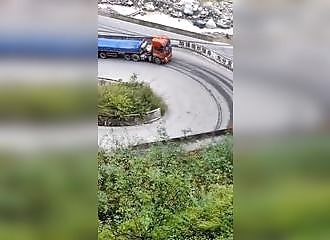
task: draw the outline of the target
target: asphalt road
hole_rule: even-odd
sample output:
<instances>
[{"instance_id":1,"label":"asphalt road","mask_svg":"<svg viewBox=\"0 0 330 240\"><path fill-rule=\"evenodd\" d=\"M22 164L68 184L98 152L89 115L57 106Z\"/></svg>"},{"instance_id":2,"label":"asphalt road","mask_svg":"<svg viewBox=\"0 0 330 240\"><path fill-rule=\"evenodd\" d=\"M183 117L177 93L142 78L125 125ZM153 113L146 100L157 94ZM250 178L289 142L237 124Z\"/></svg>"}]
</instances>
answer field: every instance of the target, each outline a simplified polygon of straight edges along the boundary
<instances>
[{"instance_id":1,"label":"asphalt road","mask_svg":"<svg viewBox=\"0 0 330 240\"><path fill-rule=\"evenodd\" d=\"M221 54L229 57L233 57L233 46L229 45L225 43L212 43L190 37L185 36L178 34L162 30L148 27L114 19L102 16L98 16L98 27L99 31L105 31L117 34L120 33L120 34L143 35L151 36L156 35L165 35L173 39L181 39L189 41L195 41L203 43L209 48Z\"/></svg>"},{"instance_id":2,"label":"asphalt road","mask_svg":"<svg viewBox=\"0 0 330 240\"><path fill-rule=\"evenodd\" d=\"M177 137L211 131L218 129L224 129L231 125L233 120L233 104L232 100L233 88L233 73L208 59L190 51L178 48L173 48L173 59L168 65L156 65L151 63L137 62L131 62L120 59L99 59L98 68L98 77L120 78L127 81L134 72L138 75L139 80L148 82L153 90L164 99L168 107L166 114L162 119L154 123L131 127L98 127L99 145L104 148L108 149L120 145L130 145L134 144L154 141L161 138L165 135L169 137ZM106 31L118 34L133 33L139 35L150 35L163 34L173 38L188 40L194 40L194 39L176 34L166 33L155 29L104 17L99 17L99 31ZM232 47L225 45L212 45L217 51L232 54Z\"/></svg>"}]
</instances>

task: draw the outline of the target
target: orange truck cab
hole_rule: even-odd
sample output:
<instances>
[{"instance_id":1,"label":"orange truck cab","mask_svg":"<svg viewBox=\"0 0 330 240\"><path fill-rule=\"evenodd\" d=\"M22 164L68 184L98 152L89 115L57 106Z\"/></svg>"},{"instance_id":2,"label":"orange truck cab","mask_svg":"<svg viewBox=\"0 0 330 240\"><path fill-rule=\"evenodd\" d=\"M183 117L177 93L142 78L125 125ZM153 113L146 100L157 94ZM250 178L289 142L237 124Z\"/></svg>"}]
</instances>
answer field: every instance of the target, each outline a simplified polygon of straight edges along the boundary
<instances>
[{"instance_id":1,"label":"orange truck cab","mask_svg":"<svg viewBox=\"0 0 330 240\"><path fill-rule=\"evenodd\" d=\"M152 53L154 61L154 62L158 64L163 63L167 63L171 60L172 56L172 48L171 43L169 38L161 36L157 36L152 38Z\"/></svg>"}]
</instances>

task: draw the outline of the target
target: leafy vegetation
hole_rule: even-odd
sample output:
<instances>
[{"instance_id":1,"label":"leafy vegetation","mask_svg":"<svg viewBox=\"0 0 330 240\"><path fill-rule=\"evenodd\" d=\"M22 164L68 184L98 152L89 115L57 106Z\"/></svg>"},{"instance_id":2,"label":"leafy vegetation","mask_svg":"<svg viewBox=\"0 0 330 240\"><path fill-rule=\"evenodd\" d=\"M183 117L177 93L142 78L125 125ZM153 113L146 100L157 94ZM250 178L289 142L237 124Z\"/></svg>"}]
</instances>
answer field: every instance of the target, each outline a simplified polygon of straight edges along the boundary
<instances>
[{"instance_id":1,"label":"leafy vegetation","mask_svg":"<svg viewBox=\"0 0 330 240\"><path fill-rule=\"evenodd\" d=\"M147 150L138 150L122 149L112 153L99 152L98 157L99 174L98 179L98 206L99 228L99 239L114 239L118 240L145 239L201 240L214 239L218 240L233 239L233 169L232 146L231 138L229 136L225 141L202 150L188 153L184 151L178 146L171 144L153 147Z\"/></svg>"},{"instance_id":2,"label":"leafy vegetation","mask_svg":"<svg viewBox=\"0 0 330 240\"><path fill-rule=\"evenodd\" d=\"M124 119L127 115L136 114L142 116L146 114L149 111L159 108L161 109L162 114L165 112L166 106L162 99L154 94L150 86L145 83L137 81L136 75L133 75L129 82L120 82L113 84L107 85L103 85L99 86L98 93L98 114L101 116L105 116L109 117L113 119Z\"/></svg>"},{"instance_id":3,"label":"leafy vegetation","mask_svg":"<svg viewBox=\"0 0 330 240\"><path fill-rule=\"evenodd\" d=\"M73 120L80 120L83 118L87 118L92 119L95 115L95 108L96 98L95 91L87 84L82 84L79 86L68 86L55 83L54 85L49 84L32 85L32 86L23 84L19 85L13 84L0 88L0 119L3 121L20 121L43 122L53 122Z\"/></svg>"}]
</instances>

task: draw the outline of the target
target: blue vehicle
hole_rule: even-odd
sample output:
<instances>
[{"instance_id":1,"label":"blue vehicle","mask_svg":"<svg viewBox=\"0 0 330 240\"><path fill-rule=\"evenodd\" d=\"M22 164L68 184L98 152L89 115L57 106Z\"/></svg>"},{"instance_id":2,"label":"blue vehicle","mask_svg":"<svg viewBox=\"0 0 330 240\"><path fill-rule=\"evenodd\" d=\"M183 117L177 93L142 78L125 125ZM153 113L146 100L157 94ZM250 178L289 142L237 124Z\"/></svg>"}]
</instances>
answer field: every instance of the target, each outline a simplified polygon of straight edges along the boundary
<instances>
[{"instance_id":1,"label":"blue vehicle","mask_svg":"<svg viewBox=\"0 0 330 240\"><path fill-rule=\"evenodd\" d=\"M140 61L145 61L154 62L158 64L167 63L171 60L172 54L172 49L170 41L167 37L136 37L120 36L98 35L98 56L103 59L110 57L123 57L127 60Z\"/></svg>"}]
</instances>

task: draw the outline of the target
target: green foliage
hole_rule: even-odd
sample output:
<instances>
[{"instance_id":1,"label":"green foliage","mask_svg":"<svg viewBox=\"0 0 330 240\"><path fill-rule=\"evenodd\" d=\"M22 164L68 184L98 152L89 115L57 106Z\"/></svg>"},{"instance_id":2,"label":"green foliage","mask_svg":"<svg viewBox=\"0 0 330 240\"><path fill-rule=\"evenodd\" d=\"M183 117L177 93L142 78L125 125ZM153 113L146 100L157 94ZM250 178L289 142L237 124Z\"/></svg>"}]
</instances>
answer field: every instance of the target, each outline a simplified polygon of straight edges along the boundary
<instances>
[{"instance_id":1,"label":"green foliage","mask_svg":"<svg viewBox=\"0 0 330 240\"><path fill-rule=\"evenodd\" d=\"M94 90L91 86L82 84L79 86L69 86L58 84L50 85L44 84L28 86L23 84L18 86L15 83L11 86L4 86L0 88L0 120L15 121L19 120L36 122L51 121L55 122L73 120L80 120L83 118L94 118L95 114L96 95Z\"/></svg>"},{"instance_id":2,"label":"green foliage","mask_svg":"<svg viewBox=\"0 0 330 240\"><path fill-rule=\"evenodd\" d=\"M99 239L165 239L181 240L188 239L196 240L217 239L233 239L233 203L231 139L229 138L223 142L200 151L187 153L177 146L173 144L154 147L145 151L122 149L110 154L99 152L98 157L98 166L99 170L98 187Z\"/></svg>"},{"instance_id":3,"label":"green foliage","mask_svg":"<svg viewBox=\"0 0 330 240\"><path fill-rule=\"evenodd\" d=\"M95 165L93 161L95 158L95 153L88 148L76 150L77 148L71 150L62 148L50 149L43 151L24 151L24 156L22 151L13 151L3 148L0 152L0 174L1 178L0 185L0 239L21 240L21 239L28 240L45 239L50 240L67 240L94 239L97 225L95 221L95 207L92 206L95 201Z\"/></svg>"},{"instance_id":4,"label":"green foliage","mask_svg":"<svg viewBox=\"0 0 330 240\"><path fill-rule=\"evenodd\" d=\"M133 75L130 82L121 82L113 84L107 85L99 86L98 91L98 114L103 116L107 116L116 119L122 119L126 116L132 114L136 114L142 116L147 112L155 109L160 108L162 113L164 113L166 108L165 104L160 97L156 96L153 92L149 85L145 83L137 81L136 75Z\"/></svg>"}]
</instances>

